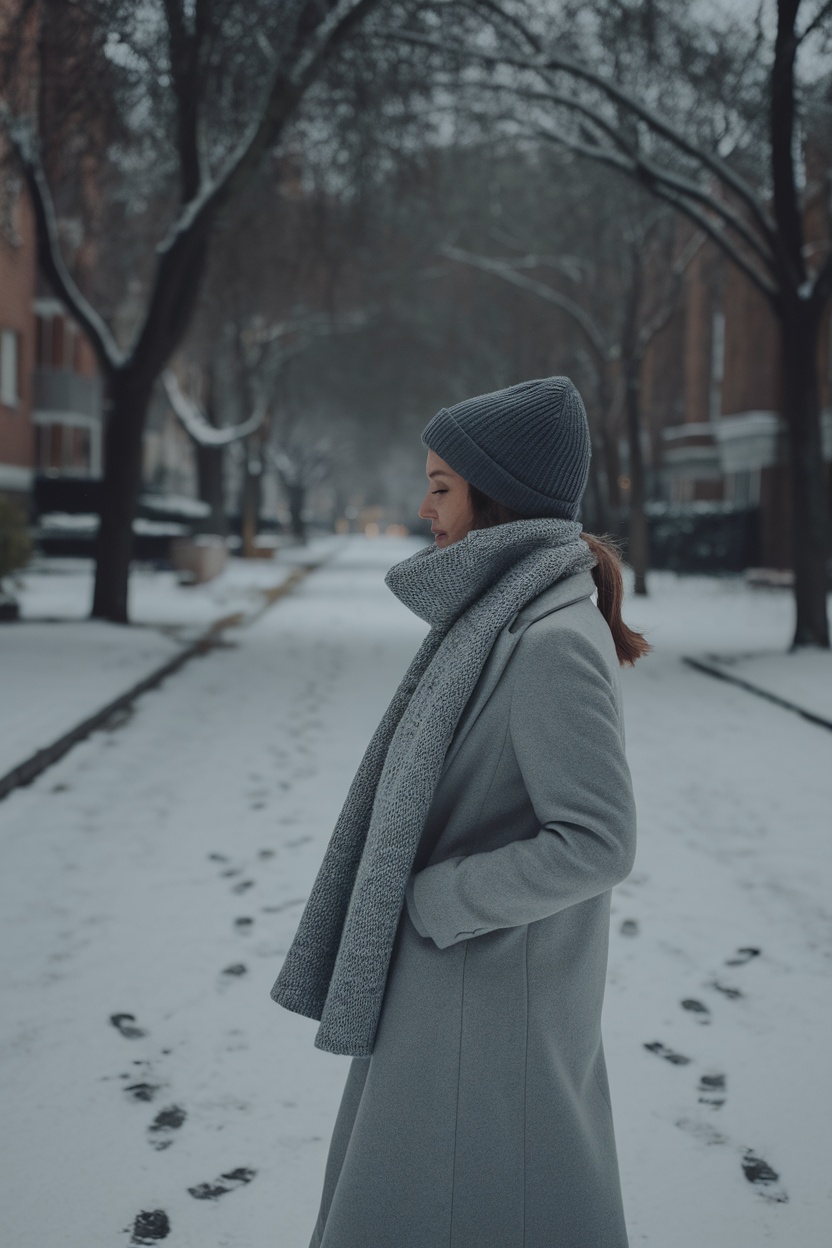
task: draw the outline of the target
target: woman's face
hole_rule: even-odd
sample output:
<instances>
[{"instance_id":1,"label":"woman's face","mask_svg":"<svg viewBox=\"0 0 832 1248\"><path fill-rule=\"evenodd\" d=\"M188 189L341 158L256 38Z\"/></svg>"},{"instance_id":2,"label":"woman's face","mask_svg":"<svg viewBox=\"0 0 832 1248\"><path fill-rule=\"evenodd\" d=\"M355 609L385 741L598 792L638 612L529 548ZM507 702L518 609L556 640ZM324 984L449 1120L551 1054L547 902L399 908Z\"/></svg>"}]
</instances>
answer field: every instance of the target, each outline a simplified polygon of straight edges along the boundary
<instances>
[{"instance_id":1,"label":"woman's face","mask_svg":"<svg viewBox=\"0 0 832 1248\"><path fill-rule=\"evenodd\" d=\"M418 512L421 519L430 520L436 546L444 547L462 539L470 532L474 519L467 482L433 451L429 450L427 458L426 471L428 479L428 490Z\"/></svg>"}]
</instances>

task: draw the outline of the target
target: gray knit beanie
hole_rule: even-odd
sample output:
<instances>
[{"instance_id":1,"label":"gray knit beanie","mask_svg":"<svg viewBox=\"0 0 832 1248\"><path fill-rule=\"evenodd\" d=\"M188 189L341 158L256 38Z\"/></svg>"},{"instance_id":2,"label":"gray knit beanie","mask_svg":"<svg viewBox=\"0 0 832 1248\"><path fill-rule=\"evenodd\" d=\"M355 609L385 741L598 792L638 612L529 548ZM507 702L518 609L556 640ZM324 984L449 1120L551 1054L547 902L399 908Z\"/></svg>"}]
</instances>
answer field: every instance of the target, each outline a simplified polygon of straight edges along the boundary
<instances>
[{"instance_id":1,"label":"gray knit beanie","mask_svg":"<svg viewBox=\"0 0 832 1248\"><path fill-rule=\"evenodd\" d=\"M458 403L437 413L424 430L421 440L471 485L512 510L527 516L553 516L575 521L587 480L591 450L587 417L581 397L573 383L566 377L553 377L525 382Z\"/></svg>"}]
</instances>

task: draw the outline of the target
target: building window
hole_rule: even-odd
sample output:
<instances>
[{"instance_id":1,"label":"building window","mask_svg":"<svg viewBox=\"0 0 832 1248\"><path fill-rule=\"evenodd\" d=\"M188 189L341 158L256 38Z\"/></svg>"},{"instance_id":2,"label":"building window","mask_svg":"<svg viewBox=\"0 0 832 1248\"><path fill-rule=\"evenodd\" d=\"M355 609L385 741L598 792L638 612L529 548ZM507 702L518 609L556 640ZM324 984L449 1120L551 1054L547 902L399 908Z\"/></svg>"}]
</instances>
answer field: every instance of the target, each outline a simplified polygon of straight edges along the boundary
<instances>
[{"instance_id":1,"label":"building window","mask_svg":"<svg viewBox=\"0 0 832 1248\"><path fill-rule=\"evenodd\" d=\"M19 335L13 330L1 330L0 335L0 403L12 407L16 407L18 403L18 375Z\"/></svg>"}]
</instances>

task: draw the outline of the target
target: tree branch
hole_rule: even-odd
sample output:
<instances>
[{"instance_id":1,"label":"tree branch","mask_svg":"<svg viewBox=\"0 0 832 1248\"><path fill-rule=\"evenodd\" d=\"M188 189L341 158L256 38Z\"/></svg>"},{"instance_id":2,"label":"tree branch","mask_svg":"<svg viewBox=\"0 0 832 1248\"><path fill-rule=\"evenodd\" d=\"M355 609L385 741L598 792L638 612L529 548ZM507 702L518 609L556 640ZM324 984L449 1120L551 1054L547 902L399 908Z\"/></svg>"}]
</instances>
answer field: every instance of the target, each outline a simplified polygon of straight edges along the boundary
<instances>
[{"instance_id":1,"label":"tree branch","mask_svg":"<svg viewBox=\"0 0 832 1248\"><path fill-rule=\"evenodd\" d=\"M684 273L704 242L704 236L701 231L693 236L671 268L670 289L652 317L644 322L638 331L638 350L642 359L653 339L667 326L677 307Z\"/></svg>"},{"instance_id":2,"label":"tree branch","mask_svg":"<svg viewBox=\"0 0 832 1248\"><path fill-rule=\"evenodd\" d=\"M779 289L775 283L753 266L719 226L680 193L674 192L660 183L654 183L652 187L653 193L685 215L716 243L729 258L766 297L779 313ZM537 129L539 136L577 154L618 169L630 176L638 175L633 163L617 153L598 145L581 143L542 128Z\"/></svg>"},{"instance_id":3,"label":"tree branch","mask_svg":"<svg viewBox=\"0 0 832 1248\"><path fill-rule=\"evenodd\" d=\"M543 282L519 272L509 263L470 253L449 244L439 246L440 253L451 259L499 278L518 288L534 294L565 312L580 328L597 358L606 366L614 356L614 351L603 331L589 314L578 303Z\"/></svg>"},{"instance_id":4,"label":"tree branch","mask_svg":"<svg viewBox=\"0 0 832 1248\"><path fill-rule=\"evenodd\" d=\"M803 31L796 33L796 40L798 45L802 44L811 34L815 32L832 13L832 0L827 0L827 3L822 4L815 16Z\"/></svg>"},{"instance_id":5,"label":"tree branch","mask_svg":"<svg viewBox=\"0 0 832 1248\"><path fill-rule=\"evenodd\" d=\"M770 269L774 270L774 258L771 251L728 204L700 186L693 180L657 164L629 142L618 127L591 106L581 101L554 91L538 92L506 87L512 93L535 101L552 103L579 114L596 126L624 153L644 182L661 181L672 190L704 205L720 217Z\"/></svg>"},{"instance_id":6,"label":"tree branch","mask_svg":"<svg viewBox=\"0 0 832 1248\"><path fill-rule=\"evenodd\" d=\"M241 440L258 430L263 423L267 408L266 400L261 396L251 417L240 425L218 428L210 423L197 403L183 392L174 372L167 368L162 374L163 385L172 409L191 438L201 446L219 448Z\"/></svg>"},{"instance_id":7,"label":"tree branch","mask_svg":"<svg viewBox=\"0 0 832 1248\"><path fill-rule=\"evenodd\" d=\"M199 45L197 31L189 32L181 0L163 0L168 29L168 47L171 78L177 113L177 149L179 154L182 201L187 202L198 192L202 178L199 137L199 112L202 95L201 76L199 72ZM204 3L197 6L196 16L202 29L204 22Z\"/></svg>"},{"instance_id":8,"label":"tree branch","mask_svg":"<svg viewBox=\"0 0 832 1248\"><path fill-rule=\"evenodd\" d=\"M398 31L391 35L380 34L381 38L392 38L445 53L451 52L493 65L507 65L517 69L538 73L547 80L552 71L560 71L579 79L600 90L610 99L646 124L651 130L708 169L745 202L763 234L775 248L776 228L754 188L722 159L688 138L610 79L573 58L547 51L530 58L501 52L497 53L447 44L433 38L408 31Z\"/></svg>"},{"instance_id":9,"label":"tree branch","mask_svg":"<svg viewBox=\"0 0 832 1248\"><path fill-rule=\"evenodd\" d=\"M56 213L40 157L37 140L28 121L14 116L6 106L0 104L0 119L6 130L13 150L21 166L33 206L39 245L39 257L45 274L53 288L84 332L94 350L103 374L109 376L123 365L126 357L118 345L107 324L80 290L65 264L61 249Z\"/></svg>"},{"instance_id":10,"label":"tree branch","mask_svg":"<svg viewBox=\"0 0 832 1248\"><path fill-rule=\"evenodd\" d=\"M795 288L802 288L807 279L803 249L804 231L795 173L795 63L797 48L795 33L796 16L800 0L777 0L778 18L774 57L771 75L771 95L769 105L769 121L774 212L782 242L783 266Z\"/></svg>"},{"instance_id":11,"label":"tree branch","mask_svg":"<svg viewBox=\"0 0 832 1248\"><path fill-rule=\"evenodd\" d=\"M202 185L190 201L184 205L177 220L157 249L162 256L171 251L182 236L198 229L201 220L212 215L253 171L262 153L274 143L322 65L353 29L382 0L336 0L327 16L321 21L305 49L298 49L297 59L288 54L276 69L259 114L218 177ZM295 61L289 74L283 74L282 64Z\"/></svg>"}]
</instances>

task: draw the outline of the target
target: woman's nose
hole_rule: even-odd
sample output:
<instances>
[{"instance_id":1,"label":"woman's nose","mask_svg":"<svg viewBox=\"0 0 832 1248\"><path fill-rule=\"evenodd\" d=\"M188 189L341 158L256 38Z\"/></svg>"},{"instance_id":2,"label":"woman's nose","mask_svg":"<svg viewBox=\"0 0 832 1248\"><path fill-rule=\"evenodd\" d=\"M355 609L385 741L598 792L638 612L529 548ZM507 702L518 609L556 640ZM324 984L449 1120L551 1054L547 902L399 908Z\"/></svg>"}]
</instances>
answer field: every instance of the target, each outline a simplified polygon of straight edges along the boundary
<instances>
[{"instance_id":1,"label":"woman's nose","mask_svg":"<svg viewBox=\"0 0 832 1248\"><path fill-rule=\"evenodd\" d=\"M418 516L423 519L431 519L435 513L431 507L429 502L429 498L426 496L422 502L418 510Z\"/></svg>"}]
</instances>

